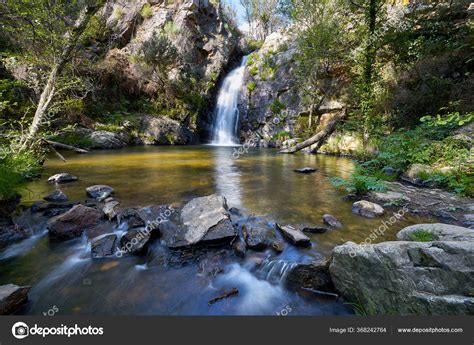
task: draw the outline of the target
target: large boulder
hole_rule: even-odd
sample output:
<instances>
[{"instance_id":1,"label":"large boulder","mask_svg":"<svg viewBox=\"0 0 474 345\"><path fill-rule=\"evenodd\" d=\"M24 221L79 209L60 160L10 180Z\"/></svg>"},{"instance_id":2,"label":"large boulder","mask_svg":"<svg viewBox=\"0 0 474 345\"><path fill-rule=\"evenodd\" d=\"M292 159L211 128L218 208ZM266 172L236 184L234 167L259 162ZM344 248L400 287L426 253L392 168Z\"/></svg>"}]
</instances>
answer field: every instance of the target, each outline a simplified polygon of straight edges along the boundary
<instances>
[{"instance_id":1,"label":"large boulder","mask_svg":"<svg viewBox=\"0 0 474 345\"><path fill-rule=\"evenodd\" d=\"M169 118L162 116L155 117L151 116L142 116L140 120L140 130L143 134L144 138L146 144L159 145L181 145L192 144L197 141L196 135L185 126L178 122Z\"/></svg>"},{"instance_id":2,"label":"large boulder","mask_svg":"<svg viewBox=\"0 0 474 345\"><path fill-rule=\"evenodd\" d=\"M173 236L168 238L168 242L171 247L179 247L218 242L230 243L236 236L237 232L231 221L226 200L223 196L215 195L216 194L204 197L196 198L185 205L182 210L180 219L181 223L172 231ZM165 226L159 228L165 233L164 236L167 237L167 233L171 232L163 229ZM164 225L172 226L173 222L164 222Z\"/></svg>"},{"instance_id":3,"label":"large boulder","mask_svg":"<svg viewBox=\"0 0 474 345\"><path fill-rule=\"evenodd\" d=\"M14 312L27 302L28 298L28 292L31 288L28 286L19 286L12 284L8 284L0 286L0 315L5 315L10 314Z\"/></svg>"},{"instance_id":4,"label":"large boulder","mask_svg":"<svg viewBox=\"0 0 474 345\"><path fill-rule=\"evenodd\" d=\"M416 314L429 315L474 314L474 242L464 235L457 237L461 233L467 234L468 229L463 230L458 227L447 226L442 228L436 224L430 229L440 238L446 238L450 241L417 242L405 241L387 242L371 245L360 245L350 242L334 248L329 270L336 290L350 301L362 305L366 312L372 314ZM407 238L417 227L409 227L400 232L399 238ZM428 229L425 223L422 229Z\"/></svg>"},{"instance_id":5,"label":"large boulder","mask_svg":"<svg viewBox=\"0 0 474 345\"><path fill-rule=\"evenodd\" d=\"M114 149L121 148L127 145L127 143L123 141L119 134L107 131L95 131L90 134L91 148L96 149Z\"/></svg>"},{"instance_id":6,"label":"large boulder","mask_svg":"<svg viewBox=\"0 0 474 345\"><path fill-rule=\"evenodd\" d=\"M81 235L86 230L98 224L103 217L104 214L99 210L81 205L76 205L67 212L50 219L47 224L49 231L50 238L56 240L67 240Z\"/></svg>"}]
</instances>

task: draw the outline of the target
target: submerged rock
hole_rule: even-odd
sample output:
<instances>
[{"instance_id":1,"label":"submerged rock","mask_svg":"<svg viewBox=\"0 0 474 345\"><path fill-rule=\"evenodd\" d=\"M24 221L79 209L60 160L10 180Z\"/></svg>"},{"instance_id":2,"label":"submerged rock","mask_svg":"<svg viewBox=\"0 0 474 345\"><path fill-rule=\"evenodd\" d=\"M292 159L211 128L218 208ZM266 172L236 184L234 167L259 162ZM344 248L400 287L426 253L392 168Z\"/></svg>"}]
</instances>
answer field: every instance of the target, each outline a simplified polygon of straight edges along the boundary
<instances>
[{"instance_id":1,"label":"submerged rock","mask_svg":"<svg viewBox=\"0 0 474 345\"><path fill-rule=\"evenodd\" d=\"M8 284L0 286L0 315L5 315L10 314L14 312L27 302L28 298L28 291L30 290L30 286L19 286L12 284Z\"/></svg>"},{"instance_id":2,"label":"submerged rock","mask_svg":"<svg viewBox=\"0 0 474 345\"><path fill-rule=\"evenodd\" d=\"M317 169L309 167L306 167L302 168L293 170L298 173L307 174L312 173L317 171Z\"/></svg>"},{"instance_id":3,"label":"submerged rock","mask_svg":"<svg viewBox=\"0 0 474 345\"><path fill-rule=\"evenodd\" d=\"M333 216L329 214L325 214L324 216L323 214L323 220L324 222L332 227L337 228L342 228L343 226L341 222L339 221Z\"/></svg>"},{"instance_id":4,"label":"submerged rock","mask_svg":"<svg viewBox=\"0 0 474 345\"><path fill-rule=\"evenodd\" d=\"M283 236L293 244L297 246L309 246L311 245L310 238L305 235L304 233L289 225L283 226L276 224L277 228L282 232Z\"/></svg>"},{"instance_id":5,"label":"submerged rock","mask_svg":"<svg viewBox=\"0 0 474 345\"><path fill-rule=\"evenodd\" d=\"M44 200L52 202L64 202L68 201L68 198L65 193L60 190L57 190L44 197Z\"/></svg>"},{"instance_id":6,"label":"submerged rock","mask_svg":"<svg viewBox=\"0 0 474 345\"><path fill-rule=\"evenodd\" d=\"M104 200L108 197L114 194L114 190L112 187L105 185L95 185L87 188L86 191L87 196L94 199L104 199Z\"/></svg>"},{"instance_id":7,"label":"submerged rock","mask_svg":"<svg viewBox=\"0 0 474 345\"><path fill-rule=\"evenodd\" d=\"M91 240L91 254L92 258L100 258L110 256L114 254L116 246L117 238L117 234L106 234L95 238Z\"/></svg>"},{"instance_id":8,"label":"submerged rock","mask_svg":"<svg viewBox=\"0 0 474 345\"><path fill-rule=\"evenodd\" d=\"M81 235L86 230L98 224L103 217L103 213L99 210L81 205L76 205L67 212L48 220L47 227L49 231L50 238L56 240L67 240Z\"/></svg>"},{"instance_id":9,"label":"submerged rock","mask_svg":"<svg viewBox=\"0 0 474 345\"><path fill-rule=\"evenodd\" d=\"M68 173L59 173L48 178L48 183L54 183L58 184L67 183L78 181L78 177L71 175Z\"/></svg>"},{"instance_id":10,"label":"submerged rock","mask_svg":"<svg viewBox=\"0 0 474 345\"><path fill-rule=\"evenodd\" d=\"M317 233L319 234L327 232L329 229L325 227L317 225L305 225L300 227L302 232L313 233Z\"/></svg>"},{"instance_id":11,"label":"submerged rock","mask_svg":"<svg viewBox=\"0 0 474 345\"><path fill-rule=\"evenodd\" d=\"M361 216L369 218L373 218L377 216L381 216L384 212L384 211L383 207L379 205L365 200L361 200L354 203L352 207L352 212Z\"/></svg>"},{"instance_id":12,"label":"submerged rock","mask_svg":"<svg viewBox=\"0 0 474 345\"><path fill-rule=\"evenodd\" d=\"M474 241L461 237L462 241L410 242L405 241L387 242L370 245L360 245L350 242L334 248L329 270L335 287L346 299L362 304L369 314L394 314L449 315L474 314ZM470 231L458 229L458 227L442 229L435 224L432 229L442 238L451 238L454 233ZM398 237L406 238L417 226L403 229Z\"/></svg>"}]
</instances>

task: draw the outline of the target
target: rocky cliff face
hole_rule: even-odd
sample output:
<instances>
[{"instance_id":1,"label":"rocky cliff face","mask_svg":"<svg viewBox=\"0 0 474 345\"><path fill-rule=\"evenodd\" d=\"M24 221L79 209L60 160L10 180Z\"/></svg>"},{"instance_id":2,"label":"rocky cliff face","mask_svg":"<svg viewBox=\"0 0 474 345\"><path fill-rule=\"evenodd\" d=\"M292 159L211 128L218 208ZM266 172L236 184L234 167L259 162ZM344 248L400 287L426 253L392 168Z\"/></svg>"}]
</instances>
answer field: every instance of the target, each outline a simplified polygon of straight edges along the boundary
<instances>
[{"instance_id":1,"label":"rocky cliff face","mask_svg":"<svg viewBox=\"0 0 474 345\"><path fill-rule=\"evenodd\" d=\"M268 36L261 48L249 56L245 77L246 88L242 92L239 104L240 115L240 134L241 140L252 146L273 147L285 147L293 145L299 141L298 136L304 132L305 137L314 133L325 126L335 114L343 109L344 105L341 99L341 91L345 90L343 83L335 76L330 77L329 82L338 84L333 93L329 94L312 116L312 121L309 120L309 110L304 104L298 88L298 80L296 75L298 47L295 34L290 30L276 32ZM352 133L336 133L328 137L328 143L319 149L320 153L341 154L355 154L361 147L361 141ZM308 127L312 122L312 128Z\"/></svg>"},{"instance_id":2,"label":"rocky cliff face","mask_svg":"<svg viewBox=\"0 0 474 345\"><path fill-rule=\"evenodd\" d=\"M153 77L153 69L144 68L140 58L144 45L150 41L154 33L164 34L176 49L177 55L168 74L168 83L176 85L173 92L182 94L173 113L173 119L183 124L193 131L197 131L199 127L206 128L212 120L210 115L214 100L217 84L227 67L238 54L239 37L237 31L227 23L219 6L208 0L181 0L175 1L143 0L131 1L120 0L116 1L108 1L101 13L107 29L112 32L111 39L107 44L104 60L99 64L101 78L104 84L113 84L120 91L132 97L143 95L150 97L156 96L157 85L151 81ZM188 87L190 92L183 91L183 86Z\"/></svg>"}]
</instances>

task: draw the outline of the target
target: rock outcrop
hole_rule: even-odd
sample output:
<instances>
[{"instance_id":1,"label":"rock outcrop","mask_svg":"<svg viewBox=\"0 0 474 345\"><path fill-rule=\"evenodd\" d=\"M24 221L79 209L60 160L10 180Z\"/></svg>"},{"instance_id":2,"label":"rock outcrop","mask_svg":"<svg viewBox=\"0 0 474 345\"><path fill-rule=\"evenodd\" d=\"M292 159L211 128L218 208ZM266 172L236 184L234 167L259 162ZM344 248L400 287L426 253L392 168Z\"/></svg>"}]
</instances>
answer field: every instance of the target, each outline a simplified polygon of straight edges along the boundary
<instances>
[{"instance_id":1,"label":"rock outcrop","mask_svg":"<svg viewBox=\"0 0 474 345\"><path fill-rule=\"evenodd\" d=\"M443 224L423 224L406 228L399 232L397 237L405 240L368 245L358 245L351 242L335 247L329 269L336 290L350 301L361 305L367 314L390 314L457 315L474 313L474 242L469 229ZM421 229L428 232L440 239L430 242L417 242L407 241L412 233Z\"/></svg>"}]
</instances>

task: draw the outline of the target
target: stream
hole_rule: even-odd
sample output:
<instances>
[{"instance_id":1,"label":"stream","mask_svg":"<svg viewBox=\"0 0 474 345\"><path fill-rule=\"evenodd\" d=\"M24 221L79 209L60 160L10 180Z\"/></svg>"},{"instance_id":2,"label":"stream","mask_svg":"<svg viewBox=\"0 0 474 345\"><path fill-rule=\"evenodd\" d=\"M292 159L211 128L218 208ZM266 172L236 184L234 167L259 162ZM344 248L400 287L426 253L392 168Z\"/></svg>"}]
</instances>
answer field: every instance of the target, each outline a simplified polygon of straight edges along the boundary
<instances>
[{"instance_id":1,"label":"stream","mask_svg":"<svg viewBox=\"0 0 474 345\"><path fill-rule=\"evenodd\" d=\"M119 259L90 259L90 245L85 237L62 243L50 242L45 228L37 229L34 236L3 249L0 253L0 284L13 283L20 285L31 285L28 304L18 313L25 314L40 314L57 309L57 314L142 315L319 315L352 314L352 309L341 300L308 292L294 292L286 290L281 281L295 262L305 263L329 255L333 247L348 241L361 242L392 213L376 219L368 219L354 215L351 211L351 202L342 201L344 194L331 185L328 178L335 176L349 177L354 168L352 161L345 158L317 155L281 155L274 149L252 149L235 160L233 147L197 146L181 147L137 147L111 151L95 151L85 155L66 153L67 163L52 158L45 163L42 178L29 184L23 196L23 203L28 206L53 191L55 187L46 182L47 177L59 172L67 172L79 177L79 181L60 186L72 202L86 200L85 187L96 184L104 184L112 186L122 207L142 207L188 201L193 198L217 193L226 196L229 205L271 224L322 224L322 215L329 212L341 221L345 227L322 234L309 234L313 244L308 248L301 248L286 244L284 251L278 255L270 251L259 253L249 251L244 260L233 256L217 260L224 271L211 279L200 262L192 262L180 267L171 267L160 264L160 255L167 250L159 241L154 242L147 257L130 256ZM406 216L375 241L393 240L397 231L406 226L427 220ZM238 288L239 294L211 305L207 304L220 289ZM297 174L293 169L309 166L319 169L313 174ZM255 264L257 256L264 259L260 267Z\"/></svg>"}]
</instances>

